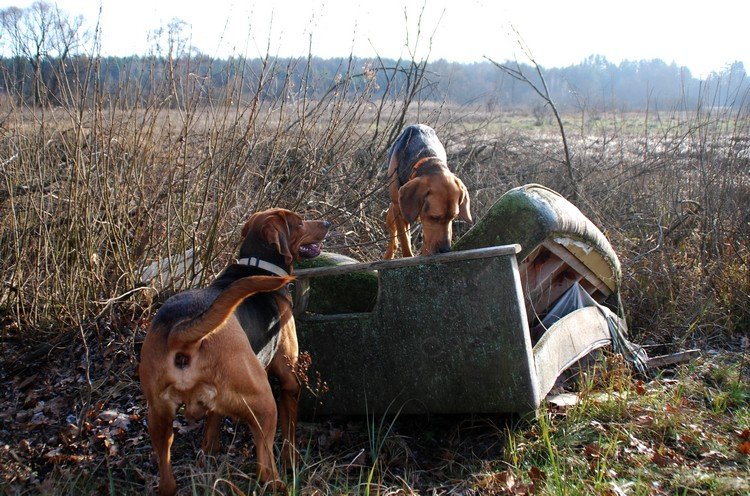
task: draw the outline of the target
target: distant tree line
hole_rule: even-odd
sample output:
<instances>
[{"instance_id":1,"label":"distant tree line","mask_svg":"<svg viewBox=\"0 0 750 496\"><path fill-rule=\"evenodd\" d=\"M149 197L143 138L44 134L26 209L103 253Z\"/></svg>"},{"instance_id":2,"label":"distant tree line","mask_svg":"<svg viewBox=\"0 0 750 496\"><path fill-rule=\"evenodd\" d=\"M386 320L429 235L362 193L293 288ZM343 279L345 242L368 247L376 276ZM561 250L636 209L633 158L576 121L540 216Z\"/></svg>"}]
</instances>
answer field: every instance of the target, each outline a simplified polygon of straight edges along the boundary
<instances>
[{"instance_id":1,"label":"distant tree line","mask_svg":"<svg viewBox=\"0 0 750 496\"><path fill-rule=\"evenodd\" d=\"M635 61L624 61L619 64L614 64L601 55L593 55L578 64L560 68L544 68L543 73L553 99L559 107L573 108L642 110L647 108L684 106L690 108L705 104L707 97L712 106L733 106L742 105L750 87L745 68L742 62L735 62L720 72L711 74L705 79L694 78L689 69L659 59ZM430 63L429 70L441 75L441 85L448 99L455 102L482 101L493 101L502 106L532 106L540 101L530 86L509 76L492 64L485 62L469 65L440 61ZM519 64L520 69L535 83L535 69L525 64ZM516 63L505 61L504 65L516 67Z\"/></svg>"},{"instance_id":2,"label":"distant tree line","mask_svg":"<svg viewBox=\"0 0 750 496\"><path fill-rule=\"evenodd\" d=\"M540 102L529 85L510 77L489 61L468 64L437 60L432 62L370 58L238 58L214 59L190 49L182 35L183 24L175 20L155 36L158 41L149 56L102 57L96 56L96 43L82 28L81 17L72 18L54 6L40 1L25 9L11 7L0 11L0 48L5 55L0 60L0 92L23 103L33 105L63 105L72 101L97 101L125 107L147 103L166 94L171 96L170 104L177 106L190 102L230 103L239 98L321 99L335 92L354 93L365 86L375 100L386 97L399 98L405 88L411 88L415 74L421 77L417 99L505 108L532 107ZM700 105L731 107L745 104L750 85L743 63L736 62L704 79L694 78L687 68L659 60L625 61L616 65L600 55L592 55L580 63L562 68L546 68L543 73L552 98L559 108L612 109L639 110L649 108L694 108ZM533 68L520 63L519 67L533 80Z\"/></svg>"}]
</instances>

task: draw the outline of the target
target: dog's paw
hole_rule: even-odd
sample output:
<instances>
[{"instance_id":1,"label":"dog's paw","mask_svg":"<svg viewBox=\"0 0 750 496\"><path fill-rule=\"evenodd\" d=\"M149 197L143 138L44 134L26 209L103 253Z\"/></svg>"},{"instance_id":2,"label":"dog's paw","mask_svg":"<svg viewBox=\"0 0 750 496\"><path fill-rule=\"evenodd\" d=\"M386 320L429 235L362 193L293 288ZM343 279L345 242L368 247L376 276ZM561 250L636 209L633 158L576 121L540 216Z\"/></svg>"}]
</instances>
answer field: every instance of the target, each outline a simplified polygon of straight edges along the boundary
<instances>
[{"instance_id":1,"label":"dog's paw","mask_svg":"<svg viewBox=\"0 0 750 496\"><path fill-rule=\"evenodd\" d=\"M160 478L158 489L159 496L172 496L176 494L177 490L177 486L174 478L171 474Z\"/></svg>"}]
</instances>

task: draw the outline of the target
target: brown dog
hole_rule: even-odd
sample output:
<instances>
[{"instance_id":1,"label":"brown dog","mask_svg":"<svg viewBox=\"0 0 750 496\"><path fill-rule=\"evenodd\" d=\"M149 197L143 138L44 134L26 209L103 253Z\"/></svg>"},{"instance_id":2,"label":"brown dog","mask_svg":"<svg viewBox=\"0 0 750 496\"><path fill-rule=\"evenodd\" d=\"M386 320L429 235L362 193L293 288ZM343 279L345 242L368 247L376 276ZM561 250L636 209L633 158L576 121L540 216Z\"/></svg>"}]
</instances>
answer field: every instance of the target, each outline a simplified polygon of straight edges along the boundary
<instances>
[{"instance_id":1,"label":"brown dog","mask_svg":"<svg viewBox=\"0 0 750 496\"><path fill-rule=\"evenodd\" d=\"M148 425L150 437L159 462L159 494L172 496L177 490L170 460L170 449L173 438L173 420L179 407L184 405L184 416L189 419L207 418L202 450L215 453L219 446L219 429L222 416L230 416L248 421L256 447L258 480L276 490L282 489L273 453L273 444L277 423L277 408L266 372L279 378L281 388L279 410L283 442L282 459L287 468L295 463L295 432L300 385L294 371L298 355L298 346L289 293L285 288L295 259L316 257L330 225L327 221L304 221L295 213L279 208L253 214L242 229L243 240L238 263L231 265L207 288L182 292L169 298L155 315L143 344L139 369L140 378L148 404Z\"/></svg>"},{"instance_id":2,"label":"brown dog","mask_svg":"<svg viewBox=\"0 0 750 496\"><path fill-rule=\"evenodd\" d=\"M428 255L450 251L452 231L451 223L457 217L471 223L470 202L468 191L463 182L448 169L446 152L433 129L425 125L417 124L406 127L390 149L388 174L391 203L387 213L386 222L390 237L385 259L392 259L399 244L404 257L413 256L412 252L409 225L419 218L422 225L423 236L422 255Z\"/></svg>"}]
</instances>

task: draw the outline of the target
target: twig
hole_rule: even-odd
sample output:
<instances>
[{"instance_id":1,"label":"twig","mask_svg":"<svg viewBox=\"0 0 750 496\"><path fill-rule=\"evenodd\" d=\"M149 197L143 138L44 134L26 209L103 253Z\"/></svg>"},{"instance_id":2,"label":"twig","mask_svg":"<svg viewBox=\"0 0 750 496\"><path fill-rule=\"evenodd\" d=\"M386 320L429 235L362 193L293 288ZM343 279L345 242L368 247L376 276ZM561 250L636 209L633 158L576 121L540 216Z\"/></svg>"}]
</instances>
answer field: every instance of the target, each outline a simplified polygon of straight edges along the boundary
<instances>
[{"instance_id":1,"label":"twig","mask_svg":"<svg viewBox=\"0 0 750 496\"><path fill-rule=\"evenodd\" d=\"M105 305L103 309L94 317L94 320L98 320L108 309L116 303L121 301L125 299L131 295L139 291L146 290L156 290L150 286L141 286L132 289L118 296L109 299L104 301L96 302L96 303Z\"/></svg>"},{"instance_id":2,"label":"twig","mask_svg":"<svg viewBox=\"0 0 750 496\"><path fill-rule=\"evenodd\" d=\"M562 119L555 104L554 104L541 68L533 56L528 46L526 45L519 32L513 27L517 42L526 56L533 65L542 85L541 89L524 73L517 61L516 67L512 68L486 57L485 58L508 75L513 78L522 82L530 86L542 99L551 109L558 125L562 141L564 153L564 159L563 164L565 165L569 183L572 189L572 198L573 202L577 202L579 195L578 188L574 175L572 162L565 130Z\"/></svg>"}]
</instances>

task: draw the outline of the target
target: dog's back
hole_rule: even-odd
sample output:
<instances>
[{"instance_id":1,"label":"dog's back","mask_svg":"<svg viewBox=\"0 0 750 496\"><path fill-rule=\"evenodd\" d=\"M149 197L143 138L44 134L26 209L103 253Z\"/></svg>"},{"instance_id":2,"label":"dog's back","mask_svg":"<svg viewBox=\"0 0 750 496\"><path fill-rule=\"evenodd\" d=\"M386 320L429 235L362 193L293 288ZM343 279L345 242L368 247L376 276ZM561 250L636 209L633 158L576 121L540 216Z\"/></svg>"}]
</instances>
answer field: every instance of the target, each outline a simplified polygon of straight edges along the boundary
<instances>
[{"instance_id":1,"label":"dog's back","mask_svg":"<svg viewBox=\"0 0 750 496\"><path fill-rule=\"evenodd\" d=\"M257 293L243 300L241 304L235 309L234 314L247 336L252 348L264 367L268 365L273 357L278 346L280 326L279 311L275 296L271 293ZM184 291L169 298L156 313L152 322L152 331L157 332L167 333L181 323L196 318L205 313L225 288L226 284L214 284L206 288Z\"/></svg>"},{"instance_id":2,"label":"dog's back","mask_svg":"<svg viewBox=\"0 0 750 496\"><path fill-rule=\"evenodd\" d=\"M405 184L409 179L412 172L412 168L416 162L423 158L430 157L434 157L441 161L447 166L447 156L445 148L439 140L435 131L429 126L422 124L414 124L405 128L396 140L392 146L389 153L389 162L395 158L398 164L398 179L399 185Z\"/></svg>"},{"instance_id":3,"label":"dog's back","mask_svg":"<svg viewBox=\"0 0 750 496\"><path fill-rule=\"evenodd\" d=\"M151 324L151 329L155 332L165 332L167 333L179 323L198 316L205 312L221 291L211 287L208 288L187 290L176 294L167 299L157 312L154 317Z\"/></svg>"}]
</instances>

